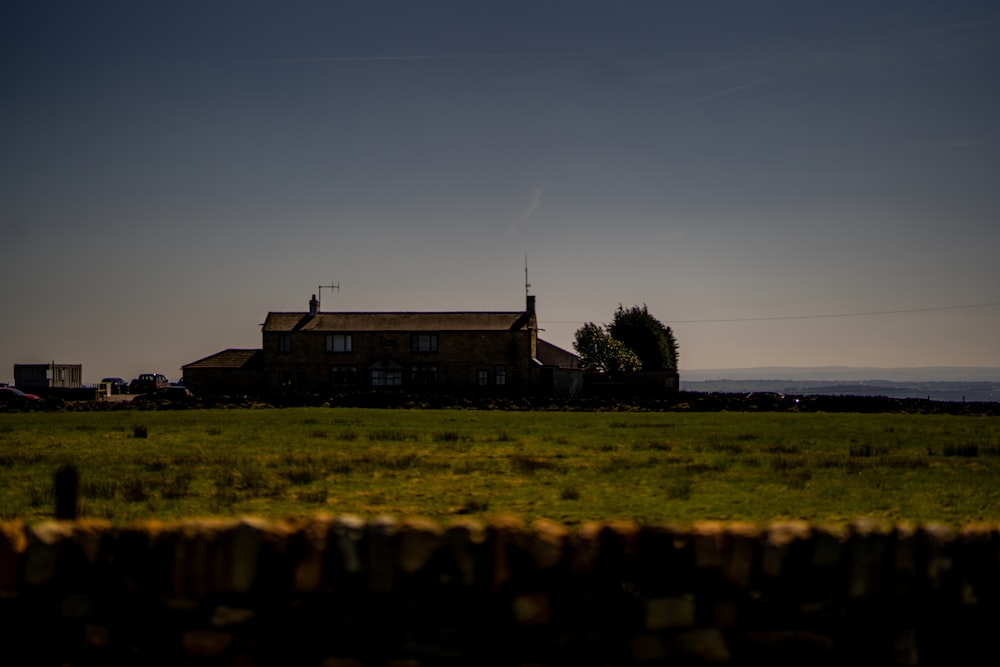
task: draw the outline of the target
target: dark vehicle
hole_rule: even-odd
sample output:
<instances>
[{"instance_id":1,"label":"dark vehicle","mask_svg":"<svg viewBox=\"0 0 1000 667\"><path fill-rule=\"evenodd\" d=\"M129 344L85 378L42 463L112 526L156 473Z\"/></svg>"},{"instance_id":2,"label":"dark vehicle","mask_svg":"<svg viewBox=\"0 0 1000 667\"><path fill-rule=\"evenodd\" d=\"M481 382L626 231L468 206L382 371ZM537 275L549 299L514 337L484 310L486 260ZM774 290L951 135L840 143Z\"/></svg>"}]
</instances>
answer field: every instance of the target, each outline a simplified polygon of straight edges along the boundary
<instances>
[{"instance_id":1,"label":"dark vehicle","mask_svg":"<svg viewBox=\"0 0 1000 667\"><path fill-rule=\"evenodd\" d=\"M102 383L107 383L111 385L111 394L129 394L129 385L125 380L121 378L108 377L101 380Z\"/></svg>"},{"instance_id":2,"label":"dark vehicle","mask_svg":"<svg viewBox=\"0 0 1000 667\"><path fill-rule=\"evenodd\" d=\"M184 387L173 385L169 385L154 390L150 392L135 396L132 401L139 404L148 403L171 402L181 402L191 400L193 396L192 392Z\"/></svg>"},{"instance_id":3,"label":"dark vehicle","mask_svg":"<svg viewBox=\"0 0 1000 667\"><path fill-rule=\"evenodd\" d=\"M151 392L161 388L169 386L169 382L165 376L161 374L145 373L140 375L130 383L128 390L130 394L143 394Z\"/></svg>"},{"instance_id":4,"label":"dark vehicle","mask_svg":"<svg viewBox=\"0 0 1000 667\"><path fill-rule=\"evenodd\" d=\"M760 408L786 408L800 405L800 399L795 397L789 397L782 393L774 391L756 391L748 394L746 397L748 404Z\"/></svg>"},{"instance_id":5,"label":"dark vehicle","mask_svg":"<svg viewBox=\"0 0 1000 667\"><path fill-rule=\"evenodd\" d=\"M26 393L13 387L8 386L0 387L0 406L26 406L41 403L43 399L37 395Z\"/></svg>"}]
</instances>

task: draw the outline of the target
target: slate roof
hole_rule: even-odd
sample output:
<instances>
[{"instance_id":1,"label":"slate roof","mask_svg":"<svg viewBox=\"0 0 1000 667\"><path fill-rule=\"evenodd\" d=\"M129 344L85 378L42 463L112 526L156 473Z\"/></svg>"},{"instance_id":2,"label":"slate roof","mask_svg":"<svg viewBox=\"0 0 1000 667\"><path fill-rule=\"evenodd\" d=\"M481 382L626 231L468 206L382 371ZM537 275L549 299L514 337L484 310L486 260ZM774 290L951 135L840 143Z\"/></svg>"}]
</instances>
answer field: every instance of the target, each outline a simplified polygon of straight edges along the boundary
<instances>
[{"instance_id":1,"label":"slate roof","mask_svg":"<svg viewBox=\"0 0 1000 667\"><path fill-rule=\"evenodd\" d=\"M338 331L351 332L374 331L504 331L524 329L529 322L525 311L506 312L351 312L319 313L314 316L304 313L270 312L263 326L263 332L324 331Z\"/></svg>"},{"instance_id":2,"label":"slate roof","mask_svg":"<svg viewBox=\"0 0 1000 667\"><path fill-rule=\"evenodd\" d=\"M578 367L581 358L573 352L566 350L540 338L537 341L537 347L536 358L544 365L564 367Z\"/></svg>"},{"instance_id":3,"label":"slate roof","mask_svg":"<svg viewBox=\"0 0 1000 667\"><path fill-rule=\"evenodd\" d=\"M262 349L227 349L193 362L184 365L183 368L246 368L260 363L262 359Z\"/></svg>"}]
</instances>

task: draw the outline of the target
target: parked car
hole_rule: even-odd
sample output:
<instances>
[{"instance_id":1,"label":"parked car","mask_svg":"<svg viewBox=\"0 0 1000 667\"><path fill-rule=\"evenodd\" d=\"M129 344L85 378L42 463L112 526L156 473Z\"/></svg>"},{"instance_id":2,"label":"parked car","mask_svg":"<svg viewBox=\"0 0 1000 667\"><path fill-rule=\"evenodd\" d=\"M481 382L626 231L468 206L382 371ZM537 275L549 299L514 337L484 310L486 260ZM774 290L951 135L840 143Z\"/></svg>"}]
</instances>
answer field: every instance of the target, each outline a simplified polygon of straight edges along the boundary
<instances>
[{"instance_id":1,"label":"parked car","mask_svg":"<svg viewBox=\"0 0 1000 667\"><path fill-rule=\"evenodd\" d=\"M161 374L149 373L141 374L130 383L128 390L132 394L143 394L151 392L157 389L169 386L169 382L165 376Z\"/></svg>"},{"instance_id":2,"label":"parked car","mask_svg":"<svg viewBox=\"0 0 1000 667\"><path fill-rule=\"evenodd\" d=\"M173 385L169 385L154 390L150 392L138 395L132 399L133 403L141 404L146 403L169 402L178 402L187 401L193 398L192 392L184 387Z\"/></svg>"},{"instance_id":3,"label":"parked car","mask_svg":"<svg viewBox=\"0 0 1000 667\"><path fill-rule=\"evenodd\" d=\"M108 377L101 380L102 383L109 383L111 386L111 394L129 394L129 384L124 379L115 377Z\"/></svg>"},{"instance_id":4,"label":"parked car","mask_svg":"<svg viewBox=\"0 0 1000 667\"><path fill-rule=\"evenodd\" d=\"M24 392L13 387L8 386L0 387L0 405L5 406L26 406L42 402L42 398L36 395Z\"/></svg>"}]
</instances>

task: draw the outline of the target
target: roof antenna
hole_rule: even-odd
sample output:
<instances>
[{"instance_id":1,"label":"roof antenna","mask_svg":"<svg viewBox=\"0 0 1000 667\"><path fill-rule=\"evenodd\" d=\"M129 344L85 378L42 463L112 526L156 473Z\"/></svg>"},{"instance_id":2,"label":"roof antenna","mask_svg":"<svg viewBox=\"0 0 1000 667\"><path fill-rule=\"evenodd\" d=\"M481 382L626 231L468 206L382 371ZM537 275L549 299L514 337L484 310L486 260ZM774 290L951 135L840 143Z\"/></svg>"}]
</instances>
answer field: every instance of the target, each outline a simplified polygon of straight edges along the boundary
<instances>
[{"instance_id":1,"label":"roof antenna","mask_svg":"<svg viewBox=\"0 0 1000 667\"><path fill-rule=\"evenodd\" d=\"M317 312L320 312L321 294L322 288L331 289L339 292L340 287L338 282L330 285L322 285L318 286L317 295Z\"/></svg>"},{"instance_id":2,"label":"roof antenna","mask_svg":"<svg viewBox=\"0 0 1000 667\"><path fill-rule=\"evenodd\" d=\"M525 255L524 261L525 283L525 293L528 297L531 285L528 281L528 270L527 255Z\"/></svg>"}]
</instances>

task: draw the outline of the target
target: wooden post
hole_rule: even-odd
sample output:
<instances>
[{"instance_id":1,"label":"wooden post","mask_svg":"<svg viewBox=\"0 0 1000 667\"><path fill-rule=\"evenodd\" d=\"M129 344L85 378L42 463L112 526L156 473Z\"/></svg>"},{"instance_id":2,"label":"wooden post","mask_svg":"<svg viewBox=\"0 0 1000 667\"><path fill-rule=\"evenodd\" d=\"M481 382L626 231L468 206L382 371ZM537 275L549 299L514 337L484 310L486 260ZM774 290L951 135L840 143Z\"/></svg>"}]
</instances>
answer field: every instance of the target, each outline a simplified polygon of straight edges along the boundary
<instances>
[{"instance_id":1,"label":"wooden post","mask_svg":"<svg viewBox=\"0 0 1000 667\"><path fill-rule=\"evenodd\" d=\"M68 465L59 469L55 474L55 519L76 520L78 513L78 503L79 477L77 469L73 466Z\"/></svg>"}]
</instances>

